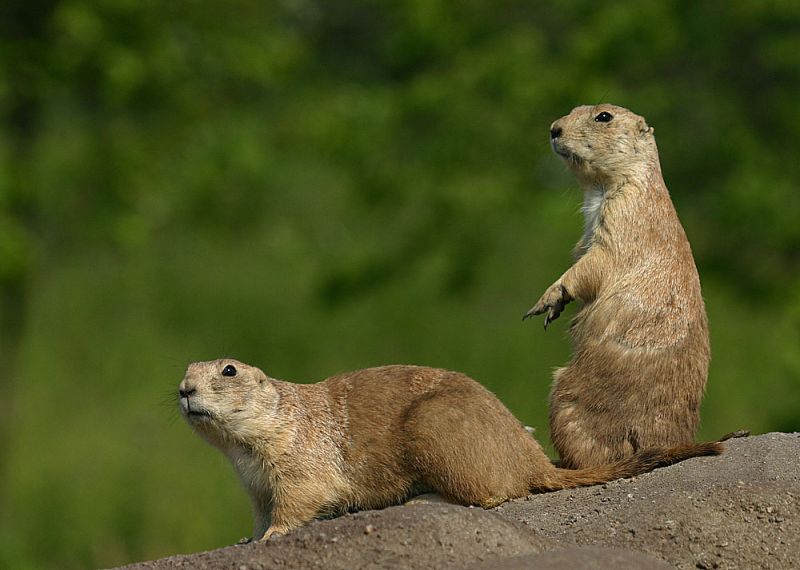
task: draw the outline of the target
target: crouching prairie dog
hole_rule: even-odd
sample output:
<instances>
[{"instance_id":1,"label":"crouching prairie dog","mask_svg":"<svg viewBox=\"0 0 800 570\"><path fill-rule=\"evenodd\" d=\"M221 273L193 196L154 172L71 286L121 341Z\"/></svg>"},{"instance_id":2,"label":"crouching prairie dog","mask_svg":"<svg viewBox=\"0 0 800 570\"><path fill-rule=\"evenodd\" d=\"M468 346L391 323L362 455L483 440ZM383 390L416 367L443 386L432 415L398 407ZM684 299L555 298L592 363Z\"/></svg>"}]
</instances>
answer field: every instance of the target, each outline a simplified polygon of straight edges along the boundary
<instances>
[{"instance_id":1,"label":"crouching prairie dog","mask_svg":"<svg viewBox=\"0 0 800 570\"><path fill-rule=\"evenodd\" d=\"M569 365L556 371L550 401L551 437L564 467L581 468L616 461L647 447L686 444L693 442L706 382L710 355L707 319L698 274L689 244L663 180L653 130L643 118L622 107L603 105L578 107L551 125L550 137L553 150L565 161L583 187L584 232L575 249L576 261L543 295L524 317L545 313L545 329L574 298L583 302L569 329L575 350Z\"/></svg>"},{"instance_id":2,"label":"crouching prairie dog","mask_svg":"<svg viewBox=\"0 0 800 570\"><path fill-rule=\"evenodd\" d=\"M715 442L645 450L617 463L576 471L555 468L536 441L493 394L464 374L431 368L401 365L366 369L335 376L316 384L300 385L270 378L259 369L230 359L190 364L179 388L179 408L195 432L229 457L250 497L254 513L254 541L282 534L317 518L402 503L418 494L435 492L449 502L490 508L512 498L540 492L590 485L639 474L695 456L720 454L722 446Z\"/></svg>"}]
</instances>

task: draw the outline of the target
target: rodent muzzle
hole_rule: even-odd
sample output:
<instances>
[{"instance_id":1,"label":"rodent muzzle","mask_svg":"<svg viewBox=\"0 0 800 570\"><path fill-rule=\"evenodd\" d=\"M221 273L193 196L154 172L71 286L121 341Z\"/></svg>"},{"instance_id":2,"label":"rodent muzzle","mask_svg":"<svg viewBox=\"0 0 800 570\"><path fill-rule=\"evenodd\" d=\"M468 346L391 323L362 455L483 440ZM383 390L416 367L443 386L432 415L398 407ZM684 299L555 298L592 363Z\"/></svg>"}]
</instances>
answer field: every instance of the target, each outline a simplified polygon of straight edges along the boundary
<instances>
[{"instance_id":1,"label":"rodent muzzle","mask_svg":"<svg viewBox=\"0 0 800 570\"><path fill-rule=\"evenodd\" d=\"M182 398L188 398L188 396L192 395L196 392L196 388L186 388L180 387L178 393L179 391L179 397Z\"/></svg>"},{"instance_id":2,"label":"rodent muzzle","mask_svg":"<svg viewBox=\"0 0 800 570\"><path fill-rule=\"evenodd\" d=\"M197 390L195 386L188 384L184 380L179 387L178 393L179 397L179 407L184 414L188 416L195 416L208 415L207 412L192 407L191 402L191 397L196 394Z\"/></svg>"},{"instance_id":3,"label":"rodent muzzle","mask_svg":"<svg viewBox=\"0 0 800 570\"><path fill-rule=\"evenodd\" d=\"M563 133L563 128L554 123L551 127L550 132L550 140L551 146L554 152L565 159L569 159L573 158L573 153L559 145L559 139Z\"/></svg>"}]
</instances>

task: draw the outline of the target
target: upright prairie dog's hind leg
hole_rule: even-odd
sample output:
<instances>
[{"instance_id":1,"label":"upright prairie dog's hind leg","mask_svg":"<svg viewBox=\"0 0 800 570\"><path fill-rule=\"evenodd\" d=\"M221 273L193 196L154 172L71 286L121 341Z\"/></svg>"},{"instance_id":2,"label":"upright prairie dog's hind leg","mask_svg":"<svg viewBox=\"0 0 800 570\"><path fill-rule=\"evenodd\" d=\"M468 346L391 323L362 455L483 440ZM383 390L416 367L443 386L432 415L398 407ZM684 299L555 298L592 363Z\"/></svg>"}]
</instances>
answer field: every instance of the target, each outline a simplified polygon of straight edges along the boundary
<instances>
[{"instance_id":1,"label":"upright prairie dog's hind leg","mask_svg":"<svg viewBox=\"0 0 800 570\"><path fill-rule=\"evenodd\" d=\"M628 439L627 426L614 426L604 421L604 417L594 414L579 401L567 398L560 389L556 389L551 396L550 420L551 424L551 439L560 459L557 465L564 468L575 469L611 463L636 452ZM562 369L556 373L556 384L566 373L568 381L572 372Z\"/></svg>"}]
</instances>

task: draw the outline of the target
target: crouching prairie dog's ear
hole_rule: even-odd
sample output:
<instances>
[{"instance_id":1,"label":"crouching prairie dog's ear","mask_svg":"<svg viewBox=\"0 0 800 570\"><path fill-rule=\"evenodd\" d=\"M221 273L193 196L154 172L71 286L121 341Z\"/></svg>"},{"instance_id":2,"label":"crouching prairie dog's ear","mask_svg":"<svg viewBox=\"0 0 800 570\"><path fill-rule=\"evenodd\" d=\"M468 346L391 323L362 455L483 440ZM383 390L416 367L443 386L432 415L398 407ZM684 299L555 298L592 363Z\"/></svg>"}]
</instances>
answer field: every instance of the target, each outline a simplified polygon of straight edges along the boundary
<instances>
[{"instance_id":1,"label":"crouching prairie dog's ear","mask_svg":"<svg viewBox=\"0 0 800 570\"><path fill-rule=\"evenodd\" d=\"M646 122L644 118L638 117L637 125L640 136L644 136L648 134L654 134L654 128L649 126Z\"/></svg>"},{"instance_id":2,"label":"crouching prairie dog's ear","mask_svg":"<svg viewBox=\"0 0 800 570\"><path fill-rule=\"evenodd\" d=\"M257 368L255 368L255 375L259 385L262 385L269 379L267 375L261 370Z\"/></svg>"}]
</instances>

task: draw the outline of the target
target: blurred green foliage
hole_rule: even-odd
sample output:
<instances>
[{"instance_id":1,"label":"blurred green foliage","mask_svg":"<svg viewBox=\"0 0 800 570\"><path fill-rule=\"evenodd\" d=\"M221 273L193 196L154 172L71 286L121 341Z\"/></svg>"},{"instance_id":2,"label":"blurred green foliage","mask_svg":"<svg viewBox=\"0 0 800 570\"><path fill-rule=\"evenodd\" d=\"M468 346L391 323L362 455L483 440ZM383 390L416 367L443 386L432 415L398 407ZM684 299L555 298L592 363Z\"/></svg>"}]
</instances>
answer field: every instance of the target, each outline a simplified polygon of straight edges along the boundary
<instances>
[{"instance_id":1,"label":"blurred green foliage","mask_svg":"<svg viewBox=\"0 0 800 570\"><path fill-rule=\"evenodd\" d=\"M0 7L0 388L0 567L105 566L229 544L251 532L247 500L225 459L194 436L176 413L174 392L187 362L230 355L260 366L273 376L309 382L345 370L393 362L427 364L465 371L493 389L547 445L546 405L551 369L570 357L565 325L574 307L546 333L519 317L567 266L581 227L578 186L547 146L548 124L578 104L609 101L634 109L656 127L665 177L693 245L707 300L714 354L700 437L713 437L733 429L796 430L800 424L800 190L800 112L800 2L674 1L651 3L566 1L545 5L522 1L330 0L164 2L120 0L5 0Z\"/></svg>"}]
</instances>

